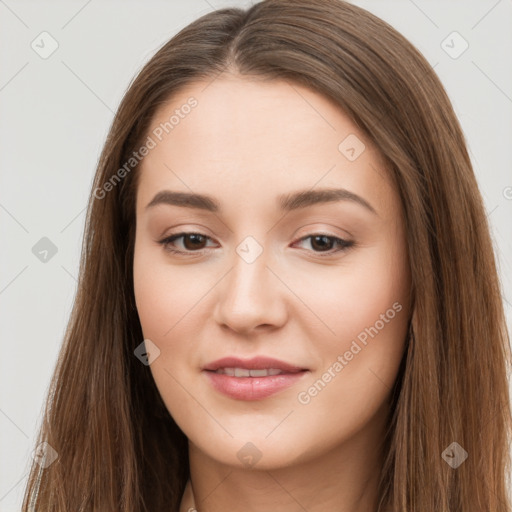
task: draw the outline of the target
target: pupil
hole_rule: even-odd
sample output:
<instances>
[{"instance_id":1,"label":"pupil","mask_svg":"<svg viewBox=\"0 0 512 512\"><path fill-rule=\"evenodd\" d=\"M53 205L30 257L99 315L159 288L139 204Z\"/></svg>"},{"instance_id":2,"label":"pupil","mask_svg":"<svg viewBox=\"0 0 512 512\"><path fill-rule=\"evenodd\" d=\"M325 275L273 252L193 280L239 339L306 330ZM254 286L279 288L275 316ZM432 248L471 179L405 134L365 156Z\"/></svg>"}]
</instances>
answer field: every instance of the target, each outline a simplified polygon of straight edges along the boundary
<instances>
[{"instance_id":1,"label":"pupil","mask_svg":"<svg viewBox=\"0 0 512 512\"><path fill-rule=\"evenodd\" d=\"M328 247L332 244L332 239L331 241L329 237L326 236L321 235L317 236L314 236L312 246L314 249L316 244L321 250L325 250L327 244L327 250L331 248L332 247ZM317 244L318 239L319 240L323 241L323 243L321 242L319 246Z\"/></svg>"},{"instance_id":2,"label":"pupil","mask_svg":"<svg viewBox=\"0 0 512 512\"><path fill-rule=\"evenodd\" d=\"M190 234L192 235L187 235L184 239L184 244L187 249L198 249L197 245L201 246L201 245L204 241L202 240L204 236L197 234ZM186 244L187 240L193 242L190 244ZM189 246L192 245L192 247Z\"/></svg>"}]
</instances>

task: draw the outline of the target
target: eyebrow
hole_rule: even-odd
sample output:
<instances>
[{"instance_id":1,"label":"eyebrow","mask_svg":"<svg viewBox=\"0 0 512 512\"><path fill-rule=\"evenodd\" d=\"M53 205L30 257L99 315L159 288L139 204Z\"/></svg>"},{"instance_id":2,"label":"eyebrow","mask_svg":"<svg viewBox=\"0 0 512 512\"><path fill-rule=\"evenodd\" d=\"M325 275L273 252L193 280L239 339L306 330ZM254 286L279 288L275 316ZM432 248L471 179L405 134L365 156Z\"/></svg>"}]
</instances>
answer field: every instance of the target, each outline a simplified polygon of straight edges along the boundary
<instances>
[{"instance_id":1,"label":"eyebrow","mask_svg":"<svg viewBox=\"0 0 512 512\"><path fill-rule=\"evenodd\" d=\"M282 211L291 211L322 203L341 201L349 201L357 203L374 214L378 215L376 211L370 203L360 196L346 189L338 189L324 188L326 189L304 190L278 196L278 202ZM220 205L213 197L201 194L164 190L157 193L146 207L146 210L157 205L164 204L190 208L194 208L213 212L217 212L221 209Z\"/></svg>"}]
</instances>

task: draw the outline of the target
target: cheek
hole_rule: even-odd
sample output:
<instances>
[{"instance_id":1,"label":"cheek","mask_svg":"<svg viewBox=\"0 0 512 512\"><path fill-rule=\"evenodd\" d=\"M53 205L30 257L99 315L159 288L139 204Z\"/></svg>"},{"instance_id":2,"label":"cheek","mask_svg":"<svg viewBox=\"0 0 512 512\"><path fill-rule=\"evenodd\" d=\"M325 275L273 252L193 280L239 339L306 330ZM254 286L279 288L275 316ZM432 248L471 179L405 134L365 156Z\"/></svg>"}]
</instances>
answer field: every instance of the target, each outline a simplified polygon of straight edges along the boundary
<instances>
[{"instance_id":1,"label":"cheek","mask_svg":"<svg viewBox=\"0 0 512 512\"><path fill-rule=\"evenodd\" d=\"M147 256L142 250L135 253L134 262L134 286L135 300L144 336L156 342L172 325L172 320L169 308L170 303L173 302L174 287L170 287L165 275Z\"/></svg>"},{"instance_id":2,"label":"cheek","mask_svg":"<svg viewBox=\"0 0 512 512\"><path fill-rule=\"evenodd\" d=\"M160 349L160 355L150 367L158 387L166 386L166 395L176 387L171 384L174 378L181 382L185 377L187 370L198 367L197 356L201 349L199 331L208 319L209 313L205 307L208 292L212 290L219 277L217 272L205 270L200 273L191 265L176 266L170 265L163 249L154 250L149 244L136 244L134 255L134 286L135 300L144 338L149 339Z\"/></svg>"},{"instance_id":3,"label":"cheek","mask_svg":"<svg viewBox=\"0 0 512 512\"><path fill-rule=\"evenodd\" d=\"M334 271L321 275L309 276L302 281L301 293L308 297L310 307L330 330L324 329L316 337L316 347L320 363L308 383L300 390L304 393L297 399L311 414L323 416L327 414L339 424L355 426L354 417L359 425L367 421L384 402L394 383L403 354L406 339L409 313L409 276L406 257L402 245L377 245L373 248L366 248L359 255ZM342 404L342 407L330 407L329 404Z\"/></svg>"},{"instance_id":4,"label":"cheek","mask_svg":"<svg viewBox=\"0 0 512 512\"><path fill-rule=\"evenodd\" d=\"M186 283L179 272L172 272L159 252L145 246L136 244L134 256L134 286L135 300L144 338L152 341L160 351L159 355L150 366L157 388L162 392L165 386L165 395L173 394L174 386L170 385L173 380L172 376L179 379L179 374L183 364L172 364L178 362L186 364L190 350L193 350L194 338L190 338L186 343L176 343L176 333L183 327L187 320L187 314L190 310L198 291L196 286Z\"/></svg>"},{"instance_id":5,"label":"cheek","mask_svg":"<svg viewBox=\"0 0 512 512\"><path fill-rule=\"evenodd\" d=\"M196 338L193 333L197 326L193 321L193 307L204 293L203 286L196 282L192 282L187 272L173 271L159 252L136 244L134 256L134 289L136 304L144 338L149 339L156 344L160 351L159 355L149 367L157 388L167 408L182 429L186 420L200 424L202 419L201 412L191 406L190 397L185 390L188 386L187 368L191 368L194 364L193 354L197 353ZM190 334L184 336L183 331Z\"/></svg>"},{"instance_id":6,"label":"cheek","mask_svg":"<svg viewBox=\"0 0 512 512\"><path fill-rule=\"evenodd\" d=\"M302 272L295 282L297 294L323 324L323 336L319 337L329 352L329 347L338 350L348 349L351 340L359 336L364 340L366 329L376 324L380 331L389 333L392 340L392 332L401 332L403 325L407 323L409 284L407 260L400 243L386 245L382 243L361 249L347 256L338 267L323 267L314 272Z\"/></svg>"},{"instance_id":7,"label":"cheek","mask_svg":"<svg viewBox=\"0 0 512 512\"><path fill-rule=\"evenodd\" d=\"M208 288L208 283L200 279L184 267L180 270L167 264L164 249L147 248L136 244L134 256L134 290L136 304L144 336L157 342L165 343L172 338L172 331L179 322L180 327L187 322L187 316L198 301Z\"/></svg>"}]
</instances>

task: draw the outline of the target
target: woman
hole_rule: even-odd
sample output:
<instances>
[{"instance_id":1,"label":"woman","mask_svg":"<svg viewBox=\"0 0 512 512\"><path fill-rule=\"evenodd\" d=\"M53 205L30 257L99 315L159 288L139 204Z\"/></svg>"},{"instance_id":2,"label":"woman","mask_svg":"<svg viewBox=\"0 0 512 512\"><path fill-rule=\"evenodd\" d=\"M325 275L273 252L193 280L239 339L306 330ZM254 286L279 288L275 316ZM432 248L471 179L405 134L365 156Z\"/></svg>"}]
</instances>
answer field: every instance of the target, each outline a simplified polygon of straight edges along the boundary
<instances>
[{"instance_id":1,"label":"woman","mask_svg":"<svg viewBox=\"0 0 512 512\"><path fill-rule=\"evenodd\" d=\"M159 50L138 75L120 104L100 160L89 205L78 291L39 437L43 453L33 465L23 510L179 511L260 510L404 511L510 511L506 485L510 412L506 369L510 348L487 221L460 127L442 85L424 58L390 26L362 9L337 0L267 1L245 10L224 8L191 23Z\"/></svg>"}]
</instances>

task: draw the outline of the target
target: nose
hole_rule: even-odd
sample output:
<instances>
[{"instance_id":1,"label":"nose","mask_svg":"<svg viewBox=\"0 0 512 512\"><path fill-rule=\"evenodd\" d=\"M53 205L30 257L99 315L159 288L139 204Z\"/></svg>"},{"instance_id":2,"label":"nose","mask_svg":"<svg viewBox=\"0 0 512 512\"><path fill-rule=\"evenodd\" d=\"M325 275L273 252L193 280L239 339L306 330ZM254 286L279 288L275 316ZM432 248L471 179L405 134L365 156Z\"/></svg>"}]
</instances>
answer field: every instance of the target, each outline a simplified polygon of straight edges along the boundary
<instances>
[{"instance_id":1,"label":"nose","mask_svg":"<svg viewBox=\"0 0 512 512\"><path fill-rule=\"evenodd\" d=\"M276 277L276 271L268 267L269 259L264 249L257 259L251 262L246 261L235 252L231 269L217 287L217 301L214 313L214 319L222 328L228 328L237 333L247 335L266 330L272 330L282 326L287 321L287 307L286 288L282 281Z\"/></svg>"}]
</instances>

